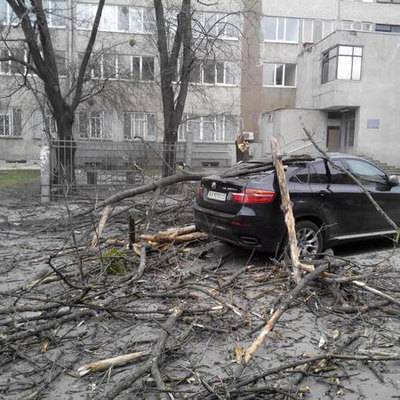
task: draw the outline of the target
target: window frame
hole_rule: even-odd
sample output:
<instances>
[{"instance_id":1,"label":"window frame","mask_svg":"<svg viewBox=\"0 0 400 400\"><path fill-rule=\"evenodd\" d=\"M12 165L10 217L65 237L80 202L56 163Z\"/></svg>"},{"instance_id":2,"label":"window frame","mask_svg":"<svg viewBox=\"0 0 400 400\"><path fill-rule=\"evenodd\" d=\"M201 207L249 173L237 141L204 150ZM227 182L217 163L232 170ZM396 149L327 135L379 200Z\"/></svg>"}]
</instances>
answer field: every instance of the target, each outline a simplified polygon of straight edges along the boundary
<instances>
[{"instance_id":1,"label":"window frame","mask_svg":"<svg viewBox=\"0 0 400 400\"><path fill-rule=\"evenodd\" d=\"M66 17L65 15L61 16L57 14L56 15L57 11L61 11L57 8L57 3L63 4L64 6L65 7L61 10L65 12L66 10L65 5L66 7L66 1L58 0L45 0L43 3L44 7L45 6L47 22L48 22L48 27L54 29L65 29L67 25L66 22ZM54 20L59 20L60 18L64 18L64 23L60 25L54 23Z\"/></svg>"},{"instance_id":2,"label":"window frame","mask_svg":"<svg viewBox=\"0 0 400 400\"><path fill-rule=\"evenodd\" d=\"M314 43L315 41L315 20L313 19L308 19L304 18L302 19L301 34L301 42L304 43ZM305 40L305 29L306 23L311 23L311 41L307 40Z\"/></svg>"},{"instance_id":3,"label":"window frame","mask_svg":"<svg viewBox=\"0 0 400 400\"><path fill-rule=\"evenodd\" d=\"M362 80L363 65L362 61L364 57L364 46L360 45L357 46L345 44L338 44L322 52L321 71L321 84L325 84L336 80L351 81L355 81L357 82ZM352 78L338 78L339 70L339 63L341 57L351 57L351 69L350 73ZM359 78L353 78L354 70L354 59L356 58L361 60ZM336 58L335 63L336 67L334 79L329 79L329 61ZM341 54L339 49L343 47L352 48L352 55ZM335 56L330 57L329 53L336 48ZM361 55L355 55L355 49L361 49ZM324 65L328 65L328 67L325 80ZM325 56L328 55L328 57Z\"/></svg>"},{"instance_id":4,"label":"window frame","mask_svg":"<svg viewBox=\"0 0 400 400\"><path fill-rule=\"evenodd\" d=\"M105 140L104 129L105 111L92 110L92 111L85 110L81 110L77 112L78 116L78 134L80 139L85 140ZM92 133L93 123L98 117L93 114L99 114L100 120L100 134L97 136L93 136ZM85 132L83 135L82 124L82 117L84 117Z\"/></svg>"},{"instance_id":5,"label":"window frame","mask_svg":"<svg viewBox=\"0 0 400 400\"><path fill-rule=\"evenodd\" d=\"M229 67L234 67L238 65L238 63L234 61L220 60L204 60L198 62L195 66L200 68L199 75L199 82L195 81L189 80L189 84L192 85L218 86L221 87L236 87L240 86L241 82L241 70L239 65L238 72L238 78L237 82L233 83L227 83L228 79L228 73ZM214 77L213 82L205 82L205 64L212 64ZM223 82L218 82L218 71L217 64L223 64ZM192 67L191 73L194 69Z\"/></svg>"},{"instance_id":6,"label":"window frame","mask_svg":"<svg viewBox=\"0 0 400 400\"><path fill-rule=\"evenodd\" d=\"M13 125L12 120L13 122L12 113L12 109L8 108L10 109L8 109L4 111L0 110L0 138L6 138L13 137ZM4 133L6 130L6 121L8 121L8 124L7 129L8 133ZM3 130L3 134L1 134L2 129Z\"/></svg>"},{"instance_id":7,"label":"window frame","mask_svg":"<svg viewBox=\"0 0 400 400\"><path fill-rule=\"evenodd\" d=\"M156 122L156 113L141 111L127 111L123 113L123 124L124 122L123 136L125 141L133 141L140 137L144 140L149 141L156 141L157 137ZM136 119L135 117L142 114L144 118L142 120L144 124L144 135L140 136L136 134ZM153 135L149 135L150 122L149 124L150 117L154 119L154 130ZM125 128L126 123L125 118L129 118L129 136L126 135Z\"/></svg>"},{"instance_id":8,"label":"window frame","mask_svg":"<svg viewBox=\"0 0 400 400\"><path fill-rule=\"evenodd\" d=\"M127 5L109 4L106 6L114 8L114 27L109 27L105 28L102 25L103 15L99 27L99 32L129 33L147 35L153 35L156 31L156 22L154 12L155 12L153 7L144 7ZM96 12L97 4L91 3L86 3L78 2L76 7L88 7L89 11L89 21L82 26L79 22L79 9L77 13L78 15L76 26L78 30L91 30L92 20ZM120 21L121 8L128 8L128 14L127 18L128 22L128 29L120 29L121 26ZM132 22L135 16L135 12L140 15L140 19L137 24L133 24ZM153 19L146 19L146 12L150 14L153 13ZM134 26L140 26L140 29L133 29ZM151 29L146 29L146 26L151 26Z\"/></svg>"},{"instance_id":9,"label":"window frame","mask_svg":"<svg viewBox=\"0 0 400 400\"><path fill-rule=\"evenodd\" d=\"M300 41L300 19L295 17L290 17L274 16L264 15L262 19L263 27L262 31L263 33L263 38L265 43L277 43L298 44ZM264 26L266 22L266 18L275 18L275 32L274 39L266 38ZM287 24L288 20L292 20L296 21L297 25L297 36L296 40L287 40ZM281 28L280 23L283 19L283 35L284 39L279 39L279 32Z\"/></svg>"},{"instance_id":10,"label":"window frame","mask_svg":"<svg viewBox=\"0 0 400 400\"><path fill-rule=\"evenodd\" d=\"M4 133L5 129L5 119L2 125L4 125L3 130L3 134L0 134L0 138L22 138L22 125L21 121L22 113L21 109L12 107L7 107L9 108L0 111L0 116L4 117L8 119L8 133L6 134ZM18 114L19 121L20 122L16 123L16 118Z\"/></svg>"},{"instance_id":11,"label":"window frame","mask_svg":"<svg viewBox=\"0 0 400 400\"><path fill-rule=\"evenodd\" d=\"M270 65L274 65L274 77L273 79L274 83L273 85L264 83L264 75L263 78L263 87L270 88L277 88L292 89L297 88L297 75L298 71L297 68L297 64L291 63L273 63L265 62L267 63L263 63L263 66L268 64ZM288 65L294 65L295 67L295 84L293 85L285 85L286 71L287 64ZM277 85L276 83L277 71L277 66L281 66L279 65L283 65L282 84L283 85Z\"/></svg>"},{"instance_id":12,"label":"window frame","mask_svg":"<svg viewBox=\"0 0 400 400\"><path fill-rule=\"evenodd\" d=\"M201 116L193 114L184 114L183 121L180 125L178 131L178 142L185 142L187 137L186 134L189 128L189 124L193 121L198 121L199 125L199 130L198 135L194 132L192 132L192 136L193 142L198 143L229 143L232 141L227 137L229 132L227 130L229 121L231 120L234 121L234 119L239 117L234 115L228 114L218 114L205 116ZM205 119L210 119L213 118L214 129L213 140L204 140L205 136L204 134L205 126ZM235 131L238 129L234 129ZM233 136L231 139L233 140Z\"/></svg>"},{"instance_id":13,"label":"window frame","mask_svg":"<svg viewBox=\"0 0 400 400\"><path fill-rule=\"evenodd\" d=\"M345 165L346 169L347 169L356 177L362 182L371 184L374 183L380 184L384 184L388 183L388 176L385 171L384 171L374 164L368 161L369 160L359 159L346 158L342 160ZM369 179L362 175L357 173L352 167L352 163L359 163L367 165L373 168L381 173L376 176L382 176L382 179L380 180Z\"/></svg>"}]
</instances>

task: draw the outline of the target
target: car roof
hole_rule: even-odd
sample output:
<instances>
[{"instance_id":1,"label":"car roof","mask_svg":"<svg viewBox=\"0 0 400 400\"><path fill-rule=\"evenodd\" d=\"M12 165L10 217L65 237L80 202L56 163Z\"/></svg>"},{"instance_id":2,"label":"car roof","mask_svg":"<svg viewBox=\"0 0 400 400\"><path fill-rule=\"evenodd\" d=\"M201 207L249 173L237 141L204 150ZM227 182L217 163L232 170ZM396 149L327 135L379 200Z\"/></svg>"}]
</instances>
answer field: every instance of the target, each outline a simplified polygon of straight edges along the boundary
<instances>
[{"instance_id":1,"label":"car roof","mask_svg":"<svg viewBox=\"0 0 400 400\"><path fill-rule=\"evenodd\" d=\"M363 159L365 158L355 155L346 153L334 152L328 152L327 154L330 158L335 159L345 158L350 159ZM325 158L321 156L317 158Z\"/></svg>"}]
</instances>

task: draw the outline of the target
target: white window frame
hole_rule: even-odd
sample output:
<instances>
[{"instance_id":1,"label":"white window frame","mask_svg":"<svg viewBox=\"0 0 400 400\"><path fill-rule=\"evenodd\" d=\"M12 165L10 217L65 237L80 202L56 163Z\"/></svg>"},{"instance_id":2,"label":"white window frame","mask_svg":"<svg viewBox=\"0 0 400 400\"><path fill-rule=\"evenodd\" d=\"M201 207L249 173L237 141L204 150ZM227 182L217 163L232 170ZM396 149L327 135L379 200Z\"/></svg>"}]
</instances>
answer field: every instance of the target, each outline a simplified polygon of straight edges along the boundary
<instances>
[{"instance_id":1,"label":"white window frame","mask_svg":"<svg viewBox=\"0 0 400 400\"><path fill-rule=\"evenodd\" d=\"M198 116L191 114L185 114L184 117L185 121L180 125L178 132L178 142L186 142L186 134L190 121L195 120L199 120L199 140L195 132L192 133L193 142L198 143L227 143L226 136L226 127L227 121L231 116L225 114L219 115L202 116ZM209 141L204 140L205 134L204 129L205 131L204 123L205 119L210 119L213 118L214 128L214 136L213 140ZM221 121L217 120L221 117Z\"/></svg>"},{"instance_id":2,"label":"white window frame","mask_svg":"<svg viewBox=\"0 0 400 400\"><path fill-rule=\"evenodd\" d=\"M215 28L217 29L222 25L223 29L222 33L217 32L216 34L217 38L218 39L230 41L235 41L239 40L240 30L241 21L240 17L241 16L236 13L215 13L216 17L216 23ZM237 36L235 36L227 35L226 32L228 25L236 26L230 22L229 19L231 17L236 17L234 16L238 16L239 20L239 26L235 28L237 32Z\"/></svg>"},{"instance_id":3,"label":"white window frame","mask_svg":"<svg viewBox=\"0 0 400 400\"><path fill-rule=\"evenodd\" d=\"M125 131L124 134L124 140L129 141L133 141L136 137L140 137L145 140L152 140L150 141L156 140L156 130L153 136L149 136L149 118L153 117L155 119L157 114L148 112L138 111L129 111L124 113L123 118L126 118L128 115L130 119L130 137L125 136ZM144 135L142 136L138 135L136 131L136 123L138 114L144 117L141 121L143 122L144 126Z\"/></svg>"},{"instance_id":4,"label":"white window frame","mask_svg":"<svg viewBox=\"0 0 400 400\"><path fill-rule=\"evenodd\" d=\"M210 62L214 63L214 83L205 82L204 78L205 74L204 67L205 62L200 62L200 82L195 82L189 81L190 85L202 85L209 86L230 87L236 87L240 86L241 82L241 72L239 67L239 78L237 83L227 83L227 71L229 64L235 65L239 63L233 61L217 60L210 60ZM223 63L223 83L217 81L217 63Z\"/></svg>"},{"instance_id":5,"label":"white window frame","mask_svg":"<svg viewBox=\"0 0 400 400\"><path fill-rule=\"evenodd\" d=\"M264 37L264 42L281 43L295 44L299 43L300 37L300 18L290 17L289 17L267 16L264 16L270 18L276 18L275 39L268 39ZM297 24L297 39L293 41L292 40L288 40L286 39L287 33L287 21L289 20L296 20ZM279 29L280 25L279 23L280 19L284 21L283 34L284 39L283 40L279 39L278 38ZM265 21L264 17L262 21Z\"/></svg>"},{"instance_id":6,"label":"white window frame","mask_svg":"<svg viewBox=\"0 0 400 400\"><path fill-rule=\"evenodd\" d=\"M8 133L4 133L2 135L0 132L0 136L1 138L8 137L16 137L18 136L14 135L13 124L13 113L11 108L8 109L4 111L0 111L0 116L2 117L3 121L0 122L1 123L3 124L2 129L3 127L3 132L5 132L5 125L6 125L5 121L6 117L8 120Z\"/></svg>"},{"instance_id":7,"label":"white window frame","mask_svg":"<svg viewBox=\"0 0 400 400\"><path fill-rule=\"evenodd\" d=\"M326 38L328 36L334 32L335 32L336 28L336 21L332 20L322 20L322 39ZM329 30L329 28L327 31L326 27L328 23L331 24L332 24L332 29Z\"/></svg>"},{"instance_id":8,"label":"white window frame","mask_svg":"<svg viewBox=\"0 0 400 400\"><path fill-rule=\"evenodd\" d=\"M265 85L263 81L263 87L276 88L296 88L297 86L297 72L298 74L297 68L297 64L291 63L264 63L265 66L267 64L274 65L274 76L273 81L274 79L274 84L272 85L266 84ZM286 73L286 69L287 65L294 65L296 66L295 73L295 82L294 86L290 85L291 86L287 86L283 83L285 83ZM282 84L282 85L276 85L277 67L279 65L283 65Z\"/></svg>"},{"instance_id":9,"label":"white window frame","mask_svg":"<svg viewBox=\"0 0 400 400\"><path fill-rule=\"evenodd\" d=\"M20 22L19 18L16 15L13 11L11 7L6 0L3 0L1 1L5 2L6 8L6 12L5 19L3 23L5 25L18 26ZM1 22L0 25L1 27Z\"/></svg>"},{"instance_id":10,"label":"white window frame","mask_svg":"<svg viewBox=\"0 0 400 400\"><path fill-rule=\"evenodd\" d=\"M131 55L130 58L130 74L133 75L133 62L134 58L138 58L139 60L139 77L138 81L143 82L154 82L155 80L155 57L151 56L147 56ZM146 58L152 58L153 60L153 80L144 80L143 77L143 59ZM129 80L135 80L134 78L130 78Z\"/></svg>"},{"instance_id":11,"label":"white window frame","mask_svg":"<svg viewBox=\"0 0 400 400\"><path fill-rule=\"evenodd\" d=\"M103 139L104 133L104 111L90 111L92 112L88 112L87 129L88 127L88 138L92 140L98 140ZM94 129L98 129L96 128L100 128L100 131L98 135L92 135L93 128ZM97 122L99 122L99 126L97 127L93 124L97 123ZM93 115L96 114L98 115Z\"/></svg>"},{"instance_id":12,"label":"white window frame","mask_svg":"<svg viewBox=\"0 0 400 400\"><path fill-rule=\"evenodd\" d=\"M156 29L155 24L155 17L154 20L154 27L148 31L146 28L146 24L145 13L154 8L150 7L141 7L122 5L109 4L104 7L108 7L108 10L113 10L113 14L111 19L113 23L111 24L115 26L104 27L103 16L100 22L99 31L106 32L111 32L132 33L139 34L150 35L154 33ZM92 25L96 12L97 8L97 4L91 3L78 3L76 7L88 7L88 12L90 21L85 21L84 26L79 26L79 22L77 24L77 29L84 30L91 30L91 26L86 26L87 25ZM122 6L128 8L128 29L119 29L119 13ZM137 22L140 27L140 29L133 29L132 19L134 16L134 11L136 10L140 16L140 21ZM78 8L78 21L79 21L79 14L81 14Z\"/></svg>"},{"instance_id":13,"label":"white window frame","mask_svg":"<svg viewBox=\"0 0 400 400\"><path fill-rule=\"evenodd\" d=\"M315 27L315 20L311 19L303 19L302 22L302 26L301 35L302 35L301 39L302 43L314 43L314 37L315 31L314 33ZM305 27L306 23L311 23L311 41L309 40L305 40Z\"/></svg>"},{"instance_id":14,"label":"white window frame","mask_svg":"<svg viewBox=\"0 0 400 400\"><path fill-rule=\"evenodd\" d=\"M16 61L9 60L7 61L1 61L0 64L7 63L8 65L9 72L2 72L0 67L0 75L12 76L15 75L21 74L25 75L27 71L26 66L22 64L20 64L23 69L23 71L15 73L11 71L12 67L12 63ZM24 52L24 59L23 61L27 62L27 50L25 49L1 49L3 50L7 50L8 54L8 56L11 56L12 55L12 51L17 50L23 50Z\"/></svg>"},{"instance_id":15,"label":"white window frame","mask_svg":"<svg viewBox=\"0 0 400 400\"><path fill-rule=\"evenodd\" d=\"M58 28L62 29L67 27L65 21L63 24L59 25L54 23L53 19L57 19L61 16L54 14L54 10L57 10L57 6L56 3L64 3L64 7L66 6L66 1L58 0L59 1L53 0L48 0L43 2L43 5L46 11L46 16L49 28ZM67 10L65 9L67 8L63 8L64 13ZM64 22L66 17L64 14Z\"/></svg>"},{"instance_id":16,"label":"white window frame","mask_svg":"<svg viewBox=\"0 0 400 400\"><path fill-rule=\"evenodd\" d=\"M86 140L104 140L104 121L105 111L89 111L83 110L78 112L77 118L78 124L78 133L81 139ZM85 135L82 135L80 123L80 113L84 113L86 118L86 131ZM100 134L95 136L92 135L94 121L100 119ZM99 117L96 115L93 114L99 114Z\"/></svg>"}]
</instances>

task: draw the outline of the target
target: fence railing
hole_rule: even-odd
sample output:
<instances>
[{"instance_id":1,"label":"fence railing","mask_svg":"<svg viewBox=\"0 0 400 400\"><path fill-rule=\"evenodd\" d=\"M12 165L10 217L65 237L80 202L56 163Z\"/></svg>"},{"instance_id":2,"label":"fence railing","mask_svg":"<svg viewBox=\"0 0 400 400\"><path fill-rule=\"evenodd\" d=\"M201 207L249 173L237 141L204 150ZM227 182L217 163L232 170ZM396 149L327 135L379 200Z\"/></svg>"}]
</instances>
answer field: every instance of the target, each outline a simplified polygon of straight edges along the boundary
<instances>
[{"instance_id":1,"label":"fence railing","mask_svg":"<svg viewBox=\"0 0 400 400\"><path fill-rule=\"evenodd\" d=\"M123 142L101 141L80 141L52 140L50 144L49 170L50 190L50 195L52 199L66 195L81 198L104 198L112 191L119 190L141 184L154 179L160 176L166 152L175 149L176 162L185 162L186 147L184 143L179 143L167 146L162 143L150 143L142 141Z\"/></svg>"}]
</instances>

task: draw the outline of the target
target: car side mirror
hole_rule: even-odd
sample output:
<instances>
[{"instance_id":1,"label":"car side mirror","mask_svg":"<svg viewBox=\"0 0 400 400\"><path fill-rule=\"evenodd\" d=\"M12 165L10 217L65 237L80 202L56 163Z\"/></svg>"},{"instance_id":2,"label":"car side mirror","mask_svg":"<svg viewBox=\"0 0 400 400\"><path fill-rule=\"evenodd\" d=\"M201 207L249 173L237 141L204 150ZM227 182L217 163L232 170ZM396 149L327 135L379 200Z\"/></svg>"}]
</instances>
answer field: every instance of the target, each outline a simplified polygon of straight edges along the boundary
<instances>
[{"instance_id":1,"label":"car side mirror","mask_svg":"<svg viewBox=\"0 0 400 400\"><path fill-rule=\"evenodd\" d=\"M388 183L392 186L396 186L400 185L400 180L399 176L395 175L392 175L388 177Z\"/></svg>"}]
</instances>

